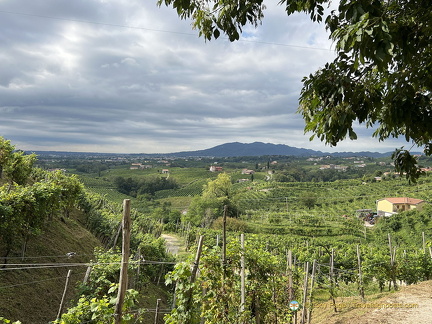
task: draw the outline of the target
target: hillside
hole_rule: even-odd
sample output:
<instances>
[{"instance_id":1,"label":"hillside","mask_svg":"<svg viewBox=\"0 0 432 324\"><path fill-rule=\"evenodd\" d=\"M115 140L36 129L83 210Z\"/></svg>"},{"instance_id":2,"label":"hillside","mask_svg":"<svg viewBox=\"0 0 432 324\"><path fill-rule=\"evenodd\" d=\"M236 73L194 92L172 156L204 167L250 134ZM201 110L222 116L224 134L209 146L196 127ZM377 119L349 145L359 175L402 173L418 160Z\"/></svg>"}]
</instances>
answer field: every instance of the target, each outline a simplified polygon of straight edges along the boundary
<instances>
[{"instance_id":1,"label":"hillside","mask_svg":"<svg viewBox=\"0 0 432 324\"><path fill-rule=\"evenodd\" d=\"M19 320L24 324L31 324L46 323L56 318L64 287L68 270L72 269L71 280L67 297L68 301L75 296L76 284L83 280L87 266L67 266L67 263L84 263L92 260L94 248L100 246L100 242L78 222L80 214L75 211L65 222L55 219L46 226L42 235L31 238L24 259L20 257L19 246L7 257L8 266L0 269L0 280L1 284L0 291L0 315L11 320ZM75 252L76 256L68 258L66 253ZM1 255L4 255L2 247L0 247ZM71 305L67 302L66 306Z\"/></svg>"}]
</instances>

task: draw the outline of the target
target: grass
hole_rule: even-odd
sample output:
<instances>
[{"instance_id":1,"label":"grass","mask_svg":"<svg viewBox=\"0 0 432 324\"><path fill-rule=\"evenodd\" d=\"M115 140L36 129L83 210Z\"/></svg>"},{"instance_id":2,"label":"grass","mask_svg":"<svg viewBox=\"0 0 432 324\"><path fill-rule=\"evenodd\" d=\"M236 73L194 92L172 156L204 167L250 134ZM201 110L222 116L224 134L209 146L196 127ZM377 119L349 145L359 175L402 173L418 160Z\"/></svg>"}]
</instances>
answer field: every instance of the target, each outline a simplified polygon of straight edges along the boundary
<instances>
[{"instance_id":1,"label":"grass","mask_svg":"<svg viewBox=\"0 0 432 324\"><path fill-rule=\"evenodd\" d=\"M74 297L76 284L82 280L86 271L86 265L77 267L60 266L53 268L32 268L0 271L0 316L13 320L19 320L23 323L36 324L55 320L61 299L68 270L72 271L67 298L68 302ZM20 252L18 247L9 255L8 263L27 264L34 265L44 263L84 263L92 260L94 248L100 245L99 241L89 232L81 226L76 219L77 215L75 214L65 222L55 219L46 226L43 234L31 239L28 244L28 249L24 261L20 257ZM70 259L65 255L69 252L76 252L76 256Z\"/></svg>"}]
</instances>

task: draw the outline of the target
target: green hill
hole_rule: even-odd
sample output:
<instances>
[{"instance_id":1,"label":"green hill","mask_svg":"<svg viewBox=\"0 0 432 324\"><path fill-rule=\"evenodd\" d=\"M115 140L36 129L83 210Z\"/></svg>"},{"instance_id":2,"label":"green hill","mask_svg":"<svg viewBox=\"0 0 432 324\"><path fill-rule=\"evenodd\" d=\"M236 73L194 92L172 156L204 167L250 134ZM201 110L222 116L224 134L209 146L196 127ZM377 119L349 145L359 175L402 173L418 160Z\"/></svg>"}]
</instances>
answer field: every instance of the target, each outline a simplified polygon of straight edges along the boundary
<instances>
[{"instance_id":1,"label":"green hill","mask_svg":"<svg viewBox=\"0 0 432 324\"><path fill-rule=\"evenodd\" d=\"M30 239L25 257L21 259L21 253L19 245L10 253L7 258L2 260L3 266L0 270L0 315L11 320L19 320L25 324L31 324L46 323L55 319L58 311L64 288L68 269L72 270L67 297L66 307L70 304L70 300L76 296L76 284L83 280L87 268L85 264L78 266L74 266L75 263L86 263L92 259L94 248L101 245L100 241L79 223L80 213L74 210L69 218L62 221L56 218L45 227L43 233ZM4 247L0 245L0 255L4 256ZM66 254L74 251L75 256L69 258ZM7 261L7 268L3 265Z\"/></svg>"}]
</instances>

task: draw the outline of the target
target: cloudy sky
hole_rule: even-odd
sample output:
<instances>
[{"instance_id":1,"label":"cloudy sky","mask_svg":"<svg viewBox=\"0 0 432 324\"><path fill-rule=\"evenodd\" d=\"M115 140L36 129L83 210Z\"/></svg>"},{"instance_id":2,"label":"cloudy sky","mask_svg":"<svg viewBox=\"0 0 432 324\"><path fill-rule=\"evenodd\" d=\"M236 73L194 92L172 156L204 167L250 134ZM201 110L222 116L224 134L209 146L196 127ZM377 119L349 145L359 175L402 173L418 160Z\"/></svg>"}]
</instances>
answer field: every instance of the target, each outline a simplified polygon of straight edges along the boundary
<instances>
[{"instance_id":1,"label":"cloudy sky","mask_svg":"<svg viewBox=\"0 0 432 324\"><path fill-rule=\"evenodd\" d=\"M2 65L0 72L0 135L10 140L17 148L29 150L44 150L129 153L163 153L203 149L234 141L249 143L256 141L287 145L325 151L391 151L402 144L392 141L380 143L360 126L358 141L347 140L333 149L317 140L309 141L310 134L303 134L304 123L300 115L296 114L301 86L301 79L333 59L332 45L323 26L311 23L305 14L287 17L282 7L274 5L275 1L268 1L263 23L258 29L246 28L239 42L231 43L224 38L206 43L190 26L190 21L180 20L172 8L158 7L155 0L0 0L0 57Z\"/></svg>"}]
</instances>

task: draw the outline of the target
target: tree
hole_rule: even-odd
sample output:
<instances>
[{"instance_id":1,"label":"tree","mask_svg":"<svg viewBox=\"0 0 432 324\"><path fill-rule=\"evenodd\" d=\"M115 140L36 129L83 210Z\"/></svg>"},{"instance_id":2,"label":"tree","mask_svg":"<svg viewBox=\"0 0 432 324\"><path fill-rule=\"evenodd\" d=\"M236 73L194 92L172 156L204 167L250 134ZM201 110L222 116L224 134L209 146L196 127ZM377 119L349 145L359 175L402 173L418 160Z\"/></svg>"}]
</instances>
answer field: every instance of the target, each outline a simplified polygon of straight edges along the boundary
<instances>
[{"instance_id":1,"label":"tree","mask_svg":"<svg viewBox=\"0 0 432 324\"><path fill-rule=\"evenodd\" d=\"M26 183L32 171L33 165L36 161L36 155L34 154L27 155L20 151L15 151L15 146L11 145L9 140L6 140L2 137L0 137L0 179L4 178L11 184L16 183L22 185Z\"/></svg>"},{"instance_id":2,"label":"tree","mask_svg":"<svg viewBox=\"0 0 432 324\"><path fill-rule=\"evenodd\" d=\"M222 215L223 211L224 205L228 205L228 214L232 216L236 215L236 210L231 201L233 196L231 179L229 175L221 172L215 180L211 180L204 186L202 195L194 198L191 203L187 215L183 216L183 221L187 221L196 225L207 226L216 218Z\"/></svg>"},{"instance_id":3,"label":"tree","mask_svg":"<svg viewBox=\"0 0 432 324\"><path fill-rule=\"evenodd\" d=\"M309 209L310 209L316 205L317 203L318 198L316 194L312 193L309 192L309 193L302 194L300 198L299 196L299 199L303 205Z\"/></svg>"},{"instance_id":4,"label":"tree","mask_svg":"<svg viewBox=\"0 0 432 324\"><path fill-rule=\"evenodd\" d=\"M229 175L225 173L220 173L216 179L208 182L204 187L202 195L203 198L213 198L230 199L232 194L232 184L231 179Z\"/></svg>"},{"instance_id":5,"label":"tree","mask_svg":"<svg viewBox=\"0 0 432 324\"><path fill-rule=\"evenodd\" d=\"M353 129L353 122L376 128L373 134L380 141L393 137L404 136L407 142L412 142L413 146L423 147L426 155L432 155L432 131L430 127L432 120L432 31L430 1L424 0L340 0L338 9L325 14L324 6L330 4L332 0L300 0L296 1L282 0L278 3L283 6L288 15L298 12L308 13L312 21L323 22L336 46L337 55L334 61L304 79L298 112L302 115L306 123L305 130L332 146L347 138L353 140L358 137ZM222 1L200 0L158 0L158 5L172 5L182 19L191 18L193 28L199 29L199 34L207 40L218 38L223 31L231 41L238 40L244 26L250 24L256 27L264 17L264 0L230 0ZM401 174L405 172L409 180L416 181L420 174L417 159L410 154L410 150L403 147L394 151L395 167Z\"/></svg>"}]
</instances>

